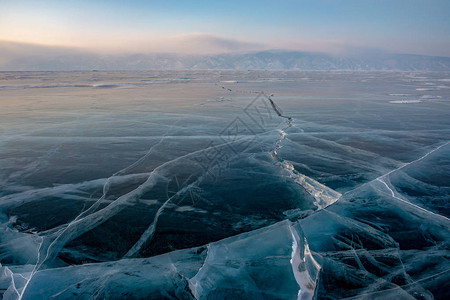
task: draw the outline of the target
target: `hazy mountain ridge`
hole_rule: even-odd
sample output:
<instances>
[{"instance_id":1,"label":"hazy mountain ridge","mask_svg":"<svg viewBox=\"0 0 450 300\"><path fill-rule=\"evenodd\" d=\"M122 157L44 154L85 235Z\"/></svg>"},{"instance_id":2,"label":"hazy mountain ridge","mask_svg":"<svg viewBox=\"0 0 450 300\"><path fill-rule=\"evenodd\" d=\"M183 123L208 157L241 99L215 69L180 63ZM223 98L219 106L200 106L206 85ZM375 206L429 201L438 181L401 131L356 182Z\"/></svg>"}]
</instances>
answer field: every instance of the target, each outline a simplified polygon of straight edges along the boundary
<instances>
[{"instance_id":1,"label":"hazy mountain ridge","mask_svg":"<svg viewBox=\"0 0 450 300\"><path fill-rule=\"evenodd\" d=\"M272 70L378 70L431 71L450 71L450 57L444 57L404 54L394 54L375 52L350 56L336 56L323 53L280 50L272 50L235 54L193 55L167 54L138 54L104 55L81 50L69 48L40 46L7 42L0 42L0 70L6 71L81 70L140 70L205 69L262 70L266 69Z\"/></svg>"}]
</instances>

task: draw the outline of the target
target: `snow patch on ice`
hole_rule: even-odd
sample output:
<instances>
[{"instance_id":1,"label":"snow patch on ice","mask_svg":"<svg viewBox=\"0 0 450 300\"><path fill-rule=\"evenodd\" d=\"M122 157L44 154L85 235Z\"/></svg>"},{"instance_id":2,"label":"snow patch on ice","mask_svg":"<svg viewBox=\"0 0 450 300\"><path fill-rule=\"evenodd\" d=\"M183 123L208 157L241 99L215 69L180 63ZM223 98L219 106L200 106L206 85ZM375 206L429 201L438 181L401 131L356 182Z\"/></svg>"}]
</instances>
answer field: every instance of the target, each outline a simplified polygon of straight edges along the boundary
<instances>
[{"instance_id":1,"label":"snow patch on ice","mask_svg":"<svg viewBox=\"0 0 450 300\"><path fill-rule=\"evenodd\" d=\"M420 100L396 100L392 101L389 101L389 103L398 104L403 104L418 103L423 102Z\"/></svg>"}]
</instances>

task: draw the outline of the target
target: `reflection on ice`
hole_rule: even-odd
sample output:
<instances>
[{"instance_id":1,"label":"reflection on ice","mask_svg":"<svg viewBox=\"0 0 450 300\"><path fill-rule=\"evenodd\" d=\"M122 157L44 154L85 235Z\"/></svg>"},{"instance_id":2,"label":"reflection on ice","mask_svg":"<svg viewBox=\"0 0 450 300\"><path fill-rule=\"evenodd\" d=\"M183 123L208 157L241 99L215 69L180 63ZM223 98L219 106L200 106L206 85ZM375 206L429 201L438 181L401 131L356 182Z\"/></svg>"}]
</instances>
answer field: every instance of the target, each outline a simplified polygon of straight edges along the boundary
<instances>
[{"instance_id":1,"label":"reflection on ice","mask_svg":"<svg viewBox=\"0 0 450 300\"><path fill-rule=\"evenodd\" d=\"M437 85L450 77L445 73L307 72L162 71L158 72L114 72L1 74L0 151L0 289L5 299L125 298L168 299L254 298L263 299L360 299L393 298L444 299L450 296L445 286L450 276L448 263L450 174L448 101L450 90ZM411 103L421 100L420 105L394 105L390 103ZM53 81L43 89L42 81Z\"/></svg>"}]
</instances>

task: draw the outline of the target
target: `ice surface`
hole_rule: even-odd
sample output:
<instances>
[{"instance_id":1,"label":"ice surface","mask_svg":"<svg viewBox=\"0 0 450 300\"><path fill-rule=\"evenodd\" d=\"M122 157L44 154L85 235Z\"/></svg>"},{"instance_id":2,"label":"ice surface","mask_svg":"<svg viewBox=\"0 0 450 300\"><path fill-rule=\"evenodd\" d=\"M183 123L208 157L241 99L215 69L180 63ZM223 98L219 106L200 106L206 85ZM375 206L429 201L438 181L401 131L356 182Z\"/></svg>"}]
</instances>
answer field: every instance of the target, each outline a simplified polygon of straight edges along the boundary
<instances>
[{"instance_id":1,"label":"ice surface","mask_svg":"<svg viewBox=\"0 0 450 300\"><path fill-rule=\"evenodd\" d=\"M0 72L0 289L4 299L118 299L129 298L162 299L444 299L449 298L450 185L450 90L441 85L449 80L450 74L435 72L364 72L161 71L157 72ZM412 105L395 105L391 103L416 103Z\"/></svg>"}]
</instances>

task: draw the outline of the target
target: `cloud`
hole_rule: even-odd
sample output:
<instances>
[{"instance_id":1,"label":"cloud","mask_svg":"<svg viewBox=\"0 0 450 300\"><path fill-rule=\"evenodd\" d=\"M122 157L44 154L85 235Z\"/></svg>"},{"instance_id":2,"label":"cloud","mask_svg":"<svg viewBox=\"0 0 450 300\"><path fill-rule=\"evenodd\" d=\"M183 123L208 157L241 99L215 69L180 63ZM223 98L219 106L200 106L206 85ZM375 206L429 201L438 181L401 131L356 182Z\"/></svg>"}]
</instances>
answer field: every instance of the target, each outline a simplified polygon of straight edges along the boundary
<instances>
[{"instance_id":1,"label":"cloud","mask_svg":"<svg viewBox=\"0 0 450 300\"><path fill-rule=\"evenodd\" d=\"M184 53L200 53L204 54L217 53L244 52L267 49L267 46L262 44L246 42L233 39L219 37L206 34L197 33L195 34L189 34L172 37L169 43L173 44L172 50L178 48Z\"/></svg>"},{"instance_id":2,"label":"cloud","mask_svg":"<svg viewBox=\"0 0 450 300\"><path fill-rule=\"evenodd\" d=\"M79 48L69 47L61 47L40 45L27 43L23 43L7 41L0 41L0 65L6 65L13 64L19 60L30 59L41 59L52 58L61 56L66 55L81 55L87 52Z\"/></svg>"},{"instance_id":3,"label":"cloud","mask_svg":"<svg viewBox=\"0 0 450 300\"><path fill-rule=\"evenodd\" d=\"M213 54L241 52L256 51L268 49L268 46L260 43L248 42L230 38L226 38L208 34L200 33L189 33L176 35L162 36L140 35L123 37L119 36L113 38L110 36L99 36L95 37L87 35L75 45L80 49L85 49L88 51L106 54L131 53L163 53L186 54ZM44 46L56 46L47 44ZM75 48L71 43L71 48ZM16 42L21 43L21 41Z\"/></svg>"},{"instance_id":4,"label":"cloud","mask_svg":"<svg viewBox=\"0 0 450 300\"><path fill-rule=\"evenodd\" d=\"M229 38L225 38L202 33L192 33L190 34L185 34L162 37L143 37L136 40L129 40L127 44L122 43L115 45L109 45L109 49L115 52L142 53L165 53L188 54L211 54L228 53L264 50L268 48L267 46L259 43L253 43Z\"/></svg>"}]
</instances>

